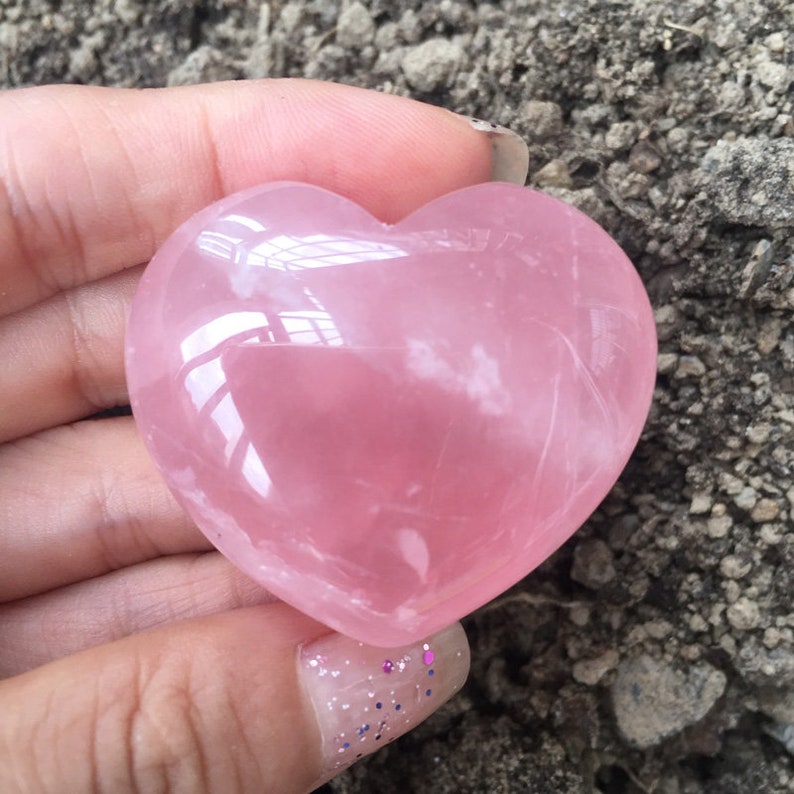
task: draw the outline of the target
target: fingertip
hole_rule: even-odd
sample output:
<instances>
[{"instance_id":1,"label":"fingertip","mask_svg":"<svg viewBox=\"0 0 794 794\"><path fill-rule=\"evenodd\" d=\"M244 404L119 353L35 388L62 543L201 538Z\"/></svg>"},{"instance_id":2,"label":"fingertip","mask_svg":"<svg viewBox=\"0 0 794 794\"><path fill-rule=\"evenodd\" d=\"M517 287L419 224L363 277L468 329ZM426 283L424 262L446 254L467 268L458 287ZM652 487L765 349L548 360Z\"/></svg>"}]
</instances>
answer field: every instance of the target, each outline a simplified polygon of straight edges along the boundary
<instances>
[{"instance_id":1,"label":"fingertip","mask_svg":"<svg viewBox=\"0 0 794 794\"><path fill-rule=\"evenodd\" d=\"M159 244L192 214L225 195L265 182L288 180L309 182L351 198L384 222L395 222L440 195L493 178L492 138L443 109L404 98L345 85L293 79L272 79L138 91L82 86L35 87L4 95L0 183L6 183L8 218L0 214L0 230L8 249L0 267L0 312L16 312L57 292L149 260Z\"/></svg>"},{"instance_id":2,"label":"fingertip","mask_svg":"<svg viewBox=\"0 0 794 794\"><path fill-rule=\"evenodd\" d=\"M221 791L232 794L254 791L307 792L320 767L319 738L315 723L299 691L295 662L296 648L329 631L325 627L279 602L181 622L84 651L0 683L0 791L36 791L42 794L89 790L126 791Z\"/></svg>"},{"instance_id":3,"label":"fingertip","mask_svg":"<svg viewBox=\"0 0 794 794\"><path fill-rule=\"evenodd\" d=\"M293 794L309 793L363 756L371 753L418 725L461 688L469 671L469 648L459 623L423 641L399 648L375 649L333 632L281 602L179 622L67 657L0 684L0 791L35 790L41 794L95 790L159 790L220 791L230 794L264 790Z\"/></svg>"},{"instance_id":4,"label":"fingertip","mask_svg":"<svg viewBox=\"0 0 794 794\"><path fill-rule=\"evenodd\" d=\"M300 683L315 716L320 736L321 771L312 785L316 787L332 778L364 756L371 754L411 730L433 713L462 687L468 675L470 663L469 647L462 625L456 623L426 639L401 647L388 649L372 647L336 633L324 636L302 647L298 661Z\"/></svg>"},{"instance_id":5,"label":"fingertip","mask_svg":"<svg viewBox=\"0 0 794 794\"><path fill-rule=\"evenodd\" d=\"M293 79L256 81L238 86L234 114L218 115L219 104L229 105L228 94L209 95L205 108L216 146L218 172L225 175L223 193L231 193L262 181L260 174L267 172L267 181L292 180L309 182L349 197L384 222L395 222L439 195L490 179L493 169L492 140L460 117L440 107L389 94L333 83Z\"/></svg>"},{"instance_id":6,"label":"fingertip","mask_svg":"<svg viewBox=\"0 0 794 794\"><path fill-rule=\"evenodd\" d=\"M529 161L529 152L527 143L522 137L513 131L503 126L472 117L467 119L470 126L489 140L491 145L491 166L490 181L503 181L523 186L527 180Z\"/></svg>"}]
</instances>

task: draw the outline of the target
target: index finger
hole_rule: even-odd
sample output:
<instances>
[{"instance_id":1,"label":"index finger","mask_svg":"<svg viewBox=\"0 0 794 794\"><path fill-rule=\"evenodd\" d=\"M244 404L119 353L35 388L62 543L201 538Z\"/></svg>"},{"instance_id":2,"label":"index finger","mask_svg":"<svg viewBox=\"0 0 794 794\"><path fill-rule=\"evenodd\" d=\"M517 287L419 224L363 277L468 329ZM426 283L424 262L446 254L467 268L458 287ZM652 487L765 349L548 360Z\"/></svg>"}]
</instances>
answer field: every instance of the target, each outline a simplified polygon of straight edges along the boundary
<instances>
[{"instance_id":1,"label":"index finger","mask_svg":"<svg viewBox=\"0 0 794 794\"><path fill-rule=\"evenodd\" d=\"M488 138L464 120L444 110L410 100L347 86L299 80L266 80L166 89L136 90L73 86L33 88L8 92L0 97L0 237L5 254L0 261L0 315L19 310L52 295L148 260L167 235L196 210L227 194L261 182L285 179L308 181L354 199L384 221L395 220L439 194L490 178L491 164Z\"/></svg>"}]
</instances>

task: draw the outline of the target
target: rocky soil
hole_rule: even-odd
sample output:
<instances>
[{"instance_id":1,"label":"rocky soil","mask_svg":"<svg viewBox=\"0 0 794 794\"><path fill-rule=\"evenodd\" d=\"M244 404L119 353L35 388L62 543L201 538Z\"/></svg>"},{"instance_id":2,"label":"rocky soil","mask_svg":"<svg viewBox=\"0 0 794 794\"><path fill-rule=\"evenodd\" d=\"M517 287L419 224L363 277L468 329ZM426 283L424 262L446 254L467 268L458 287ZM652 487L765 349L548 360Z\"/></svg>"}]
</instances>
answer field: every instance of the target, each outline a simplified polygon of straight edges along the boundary
<instances>
[{"instance_id":1,"label":"rocky soil","mask_svg":"<svg viewBox=\"0 0 794 794\"><path fill-rule=\"evenodd\" d=\"M510 592L466 620L473 649L473 672L464 693L418 730L347 773L327 787L338 794L417 792L572 794L759 794L794 791L794 324L794 2L783 0L513 0L489 3L460 0L370 0L364 2L221 0L0 0L0 83L6 86L68 81L133 87L286 75L336 80L412 96L507 125L526 136L531 150L530 183L582 208L614 234L636 264L655 305L660 339L659 374L654 406L639 448L620 482L586 526L547 563Z\"/></svg>"}]
</instances>

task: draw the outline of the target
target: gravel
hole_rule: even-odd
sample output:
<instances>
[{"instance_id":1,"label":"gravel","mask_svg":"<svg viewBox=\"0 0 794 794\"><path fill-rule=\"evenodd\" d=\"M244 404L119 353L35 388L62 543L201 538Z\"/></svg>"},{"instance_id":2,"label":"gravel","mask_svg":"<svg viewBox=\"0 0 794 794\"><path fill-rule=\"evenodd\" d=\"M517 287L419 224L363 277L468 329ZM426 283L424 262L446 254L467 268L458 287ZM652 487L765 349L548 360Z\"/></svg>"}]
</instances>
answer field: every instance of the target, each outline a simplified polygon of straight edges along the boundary
<instances>
[{"instance_id":1,"label":"gravel","mask_svg":"<svg viewBox=\"0 0 794 794\"><path fill-rule=\"evenodd\" d=\"M579 533L519 586L466 620L473 651L472 677L463 694L410 735L340 777L325 789L343 794L402 792L624 794L762 794L794 791L794 607L794 239L794 4L788 0L619 0L615 2L520 0L486 3L445 0L368 0L339 4L324 0L261 3L257 0L59 0L0 1L0 84L11 86L58 81L141 86L285 75L331 79L419 98L512 127L530 142L530 183L583 209L613 233L635 263L654 303L660 338L659 373L653 409L641 441L621 480Z\"/></svg>"},{"instance_id":2,"label":"gravel","mask_svg":"<svg viewBox=\"0 0 794 794\"><path fill-rule=\"evenodd\" d=\"M612 688L612 701L618 728L628 742L637 747L646 749L660 744L666 739L701 721L723 695L726 687L726 675L708 664L697 665L683 672L646 654L624 660L618 668Z\"/></svg>"}]
</instances>

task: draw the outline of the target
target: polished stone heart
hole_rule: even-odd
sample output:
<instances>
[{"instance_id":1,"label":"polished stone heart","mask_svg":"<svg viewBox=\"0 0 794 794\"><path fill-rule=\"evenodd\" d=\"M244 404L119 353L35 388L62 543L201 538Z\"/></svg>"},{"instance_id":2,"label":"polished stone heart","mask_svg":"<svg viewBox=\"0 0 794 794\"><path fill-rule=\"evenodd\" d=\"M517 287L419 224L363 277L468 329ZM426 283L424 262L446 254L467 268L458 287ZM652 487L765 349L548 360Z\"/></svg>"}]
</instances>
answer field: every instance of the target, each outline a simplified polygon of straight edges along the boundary
<instances>
[{"instance_id":1,"label":"polished stone heart","mask_svg":"<svg viewBox=\"0 0 794 794\"><path fill-rule=\"evenodd\" d=\"M151 455L182 506L216 546L250 576L279 597L343 633L375 645L394 646L428 635L478 607L542 563L587 518L617 479L639 437L650 403L656 369L656 341L650 304L634 268L615 242L587 216L553 198L517 186L491 182L444 196L394 226L382 224L352 202L316 187L279 182L232 195L195 215L168 239L146 269L132 307L127 340L127 375L134 414Z\"/></svg>"}]
</instances>

